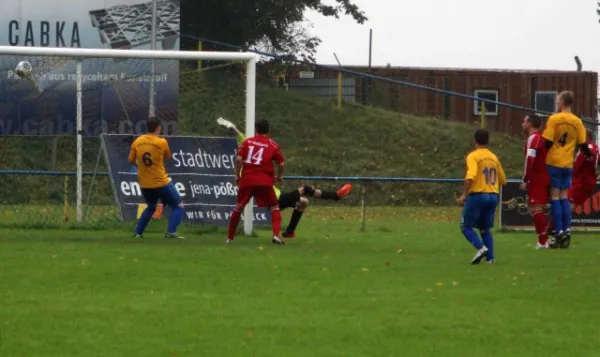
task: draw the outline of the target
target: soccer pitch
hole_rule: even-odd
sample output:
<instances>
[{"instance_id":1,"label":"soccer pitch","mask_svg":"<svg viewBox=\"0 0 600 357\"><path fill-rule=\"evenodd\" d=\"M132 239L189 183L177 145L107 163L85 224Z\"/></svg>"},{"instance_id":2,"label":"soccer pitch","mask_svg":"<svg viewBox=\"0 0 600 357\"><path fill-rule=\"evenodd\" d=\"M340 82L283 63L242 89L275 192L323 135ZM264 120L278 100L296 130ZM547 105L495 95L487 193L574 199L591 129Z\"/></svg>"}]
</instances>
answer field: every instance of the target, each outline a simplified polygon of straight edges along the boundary
<instances>
[{"instance_id":1,"label":"soccer pitch","mask_svg":"<svg viewBox=\"0 0 600 357\"><path fill-rule=\"evenodd\" d=\"M343 215L343 210L311 207L298 228L299 238L283 246L271 245L268 231L259 231L256 238L239 237L234 245L224 245L225 232L186 228L186 241L165 241L162 237L163 223L152 223L145 241L131 241L130 231L24 230L0 230L0 356L397 356L598 356L596 325L600 314L597 307L600 239L590 234L576 234L570 250L536 251L534 234L496 233L497 265L470 266L473 250L458 231L458 209L383 209L372 211L366 232L359 232L360 223Z\"/></svg>"}]
</instances>

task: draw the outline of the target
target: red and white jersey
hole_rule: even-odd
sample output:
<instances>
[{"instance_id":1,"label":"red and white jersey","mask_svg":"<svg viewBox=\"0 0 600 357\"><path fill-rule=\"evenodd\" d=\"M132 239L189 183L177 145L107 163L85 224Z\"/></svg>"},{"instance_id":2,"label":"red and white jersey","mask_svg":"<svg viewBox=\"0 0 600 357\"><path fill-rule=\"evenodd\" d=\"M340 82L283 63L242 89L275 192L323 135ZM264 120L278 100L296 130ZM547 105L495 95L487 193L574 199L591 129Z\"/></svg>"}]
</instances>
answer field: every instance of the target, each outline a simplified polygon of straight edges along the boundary
<instances>
[{"instance_id":1,"label":"red and white jersey","mask_svg":"<svg viewBox=\"0 0 600 357\"><path fill-rule=\"evenodd\" d=\"M599 158L598 146L590 140L587 144L591 155L589 158L583 152L579 151L576 157L574 165L573 174L573 180L577 182L584 183L595 183L597 178L596 168L598 164Z\"/></svg>"},{"instance_id":2,"label":"red and white jersey","mask_svg":"<svg viewBox=\"0 0 600 357\"><path fill-rule=\"evenodd\" d=\"M536 132L529 136L526 142L524 151L525 153L525 163L523 180L524 182L543 183L549 182L549 176L547 170L546 163L547 149L545 145L545 140L543 137L541 132Z\"/></svg>"},{"instance_id":3,"label":"red and white jersey","mask_svg":"<svg viewBox=\"0 0 600 357\"><path fill-rule=\"evenodd\" d=\"M284 163L284 157L276 142L264 135L257 135L244 140L241 144L237 154L243 159L243 164L240 182L240 187L261 186L273 186L275 179L275 174L273 162L280 164Z\"/></svg>"}]
</instances>

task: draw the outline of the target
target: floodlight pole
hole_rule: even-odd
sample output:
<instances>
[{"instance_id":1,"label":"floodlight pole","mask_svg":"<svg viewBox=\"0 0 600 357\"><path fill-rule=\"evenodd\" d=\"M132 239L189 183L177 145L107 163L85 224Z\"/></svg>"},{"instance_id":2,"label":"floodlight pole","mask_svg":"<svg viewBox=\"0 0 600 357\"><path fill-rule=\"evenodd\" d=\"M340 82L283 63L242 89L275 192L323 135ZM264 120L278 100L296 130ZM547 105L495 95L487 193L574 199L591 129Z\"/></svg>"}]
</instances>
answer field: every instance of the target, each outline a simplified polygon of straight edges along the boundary
<instances>
[{"instance_id":1,"label":"floodlight pole","mask_svg":"<svg viewBox=\"0 0 600 357\"><path fill-rule=\"evenodd\" d=\"M343 86L343 76L342 71L338 71L337 82L337 101L338 109L342 107L343 90L342 92ZM336 53L333 53L336 60L341 70L342 66L340 62Z\"/></svg>"}]
</instances>

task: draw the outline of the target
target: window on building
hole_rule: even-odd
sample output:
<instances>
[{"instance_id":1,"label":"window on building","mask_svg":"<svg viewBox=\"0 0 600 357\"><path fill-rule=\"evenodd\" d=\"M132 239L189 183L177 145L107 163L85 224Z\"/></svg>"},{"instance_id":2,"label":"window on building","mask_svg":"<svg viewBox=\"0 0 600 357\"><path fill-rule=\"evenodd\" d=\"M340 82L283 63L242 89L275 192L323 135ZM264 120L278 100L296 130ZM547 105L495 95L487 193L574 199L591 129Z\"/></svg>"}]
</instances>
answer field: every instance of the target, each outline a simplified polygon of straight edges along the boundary
<instances>
[{"instance_id":1,"label":"window on building","mask_svg":"<svg viewBox=\"0 0 600 357\"><path fill-rule=\"evenodd\" d=\"M477 100L474 103L474 115L481 115L482 111L482 104L485 105L485 114L492 116L498 115L498 105L495 103L484 102ZM474 95L475 97L496 102L498 101L499 95L497 90L475 90Z\"/></svg>"},{"instance_id":2,"label":"window on building","mask_svg":"<svg viewBox=\"0 0 600 357\"><path fill-rule=\"evenodd\" d=\"M535 111L555 113L557 109L557 99L558 93L555 91L535 91Z\"/></svg>"}]
</instances>

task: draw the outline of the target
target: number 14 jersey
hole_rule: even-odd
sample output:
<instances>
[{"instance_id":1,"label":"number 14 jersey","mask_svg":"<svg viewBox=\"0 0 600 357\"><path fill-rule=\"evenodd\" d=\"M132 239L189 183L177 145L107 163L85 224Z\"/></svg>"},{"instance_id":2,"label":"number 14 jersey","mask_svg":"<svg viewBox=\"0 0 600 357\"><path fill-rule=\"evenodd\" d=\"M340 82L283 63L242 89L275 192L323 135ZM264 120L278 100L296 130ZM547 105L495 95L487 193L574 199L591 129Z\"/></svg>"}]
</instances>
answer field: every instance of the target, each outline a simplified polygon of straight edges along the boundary
<instances>
[{"instance_id":1,"label":"number 14 jersey","mask_svg":"<svg viewBox=\"0 0 600 357\"><path fill-rule=\"evenodd\" d=\"M266 186L272 186L275 182L275 176L273 161L281 165L284 161L284 157L276 142L264 135L256 135L256 136L248 138L242 142L238 151L238 156L243 159L242 175L240 181L239 187Z\"/></svg>"}]
</instances>

